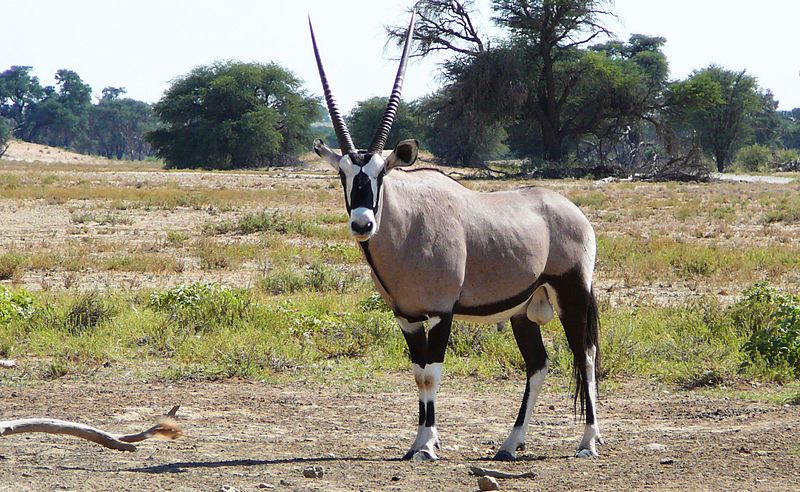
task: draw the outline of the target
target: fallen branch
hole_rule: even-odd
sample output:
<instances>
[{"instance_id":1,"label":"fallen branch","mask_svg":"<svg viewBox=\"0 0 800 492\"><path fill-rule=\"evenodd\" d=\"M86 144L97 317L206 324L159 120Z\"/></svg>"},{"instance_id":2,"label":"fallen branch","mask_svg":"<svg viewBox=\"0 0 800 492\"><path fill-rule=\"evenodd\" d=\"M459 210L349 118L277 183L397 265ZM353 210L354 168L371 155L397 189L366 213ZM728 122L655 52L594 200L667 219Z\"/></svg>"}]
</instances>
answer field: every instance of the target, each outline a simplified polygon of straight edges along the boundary
<instances>
[{"instance_id":1,"label":"fallen branch","mask_svg":"<svg viewBox=\"0 0 800 492\"><path fill-rule=\"evenodd\" d=\"M114 435L96 428L83 424L55 419L41 418L0 421L0 437L16 434L39 432L43 433L68 435L91 441L111 449L122 451L135 451L137 447L131 444L152 438L175 439L181 435L182 431L174 418L180 406L176 405L163 417L159 418L156 425L142 432L125 435Z\"/></svg>"},{"instance_id":2,"label":"fallen branch","mask_svg":"<svg viewBox=\"0 0 800 492\"><path fill-rule=\"evenodd\" d=\"M535 472L511 473L504 472L492 469L487 469L476 466L471 466L469 467L471 475L480 476L487 476L495 478L507 479L530 478L534 478L537 476Z\"/></svg>"},{"instance_id":3,"label":"fallen branch","mask_svg":"<svg viewBox=\"0 0 800 492\"><path fill-rule=\"evenodd\" d=\"M11 368L15 368L17 365L15 361L13 360L0 359L0 368L6 369Z\"/></svg>"}]
</instances>

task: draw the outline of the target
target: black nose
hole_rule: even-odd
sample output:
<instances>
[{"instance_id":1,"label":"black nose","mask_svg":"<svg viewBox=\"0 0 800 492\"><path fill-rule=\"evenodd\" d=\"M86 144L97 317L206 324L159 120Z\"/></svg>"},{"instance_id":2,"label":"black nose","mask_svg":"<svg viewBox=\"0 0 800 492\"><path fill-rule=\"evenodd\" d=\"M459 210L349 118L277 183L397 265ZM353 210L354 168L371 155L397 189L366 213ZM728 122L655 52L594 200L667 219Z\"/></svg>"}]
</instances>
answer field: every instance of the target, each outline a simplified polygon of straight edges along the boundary
<instances>
[{"instance_id":1,"label":"black nose","mask_svg":"<svg viewBox=\"0 0 800 492\"><path fill-rule=\"evenodd\" d=\"M351 229L355 232L359 234L366 234L372 231L373 227L373 221L368 221L367 223L362 225L354 222L351 225Z\"/></svg>"}]
</instances>

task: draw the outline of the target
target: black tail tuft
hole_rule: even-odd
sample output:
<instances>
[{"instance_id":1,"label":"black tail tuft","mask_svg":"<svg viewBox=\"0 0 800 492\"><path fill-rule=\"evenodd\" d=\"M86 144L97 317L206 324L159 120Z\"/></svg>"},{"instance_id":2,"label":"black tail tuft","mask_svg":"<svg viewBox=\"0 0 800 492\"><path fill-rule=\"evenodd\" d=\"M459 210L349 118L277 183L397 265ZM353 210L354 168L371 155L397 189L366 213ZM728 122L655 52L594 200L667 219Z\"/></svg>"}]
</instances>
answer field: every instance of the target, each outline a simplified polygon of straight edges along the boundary
<instances>
[{"instance_id":1,"label":"black tail tuft","mask_svg":"<svg viewBox=\"0 0 800 492\"><path fill-rule=\"evenodd\" d=\"M588 348L594 345L595 349L595 378L600 372L599 327L599 317L596 299L592 290L589 294L589 299L586 316L586 325L581 347L573 347L573 378L575 382L575 388L573 409L575 414L580 416L582 420L584 417L584 411L588 395L589 388L586 380L585 365L585 355ZM578 402L580 402L580 412L578 415Z\"/></svg>"}]
</instances>

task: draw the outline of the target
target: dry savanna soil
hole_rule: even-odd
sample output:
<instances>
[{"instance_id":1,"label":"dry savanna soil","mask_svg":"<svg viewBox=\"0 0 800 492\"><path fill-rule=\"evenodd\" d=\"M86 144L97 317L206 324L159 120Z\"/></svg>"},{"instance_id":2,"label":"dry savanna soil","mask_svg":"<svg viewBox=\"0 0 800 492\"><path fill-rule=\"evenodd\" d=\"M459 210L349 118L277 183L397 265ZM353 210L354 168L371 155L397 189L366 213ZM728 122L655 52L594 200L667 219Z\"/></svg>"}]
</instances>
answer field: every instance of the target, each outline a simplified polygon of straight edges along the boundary
<instances>
[{"instance_id":1,"label":"dry savanna soil","mask_svg":"<svg viewBox=\"0 0 800 492\"><path fill-rule=\"evenodd\" d=\"M0 438L0 490L477 490L477 479L467 469L473 465L510 472L534 471L536 478L499 479L501 490L800 490L800 408L776 397L779 386L740 381L722 387L691 389L631 375L602 382L598 422L606 440L598 460L573 459L583 426L574 420L568 380L558 374L546 383L533 417L526 448L514 464L489 461L513 423L524 386L524 376L446 375L436 407L442 446L439 462L400 462L416 431L417 398L411 375L404 372L307 378L301 369L269 379L171 379L162 377L164 360L124 360L86 373L51 379L31 377L43 363L38 357L21 355L16 369L0 369L0 420L40 416L80 421L117 433L138 431L177 403L184 435L176 441L145 441L135 453L114 452L74 438L36 434ZM318 164L253 172L174 172L146 163L118 163L59 154L53 158L42 148L17 148L14 160L0 161L0 261L0 282L7 287L60 295L90 291L147 291L206 279L237 287L254 287L271 270L324 261L349 278L366 279L367 271L346 232L339 179ZM763 280L795 291L800 280L796 257L800 251L799 184L739 183L683 184L575 181L529 182L468 179L464 185L483 191L533 184L554 188L576 201L594 224L600 243L595 285L601 304L614 307L671 306L710 296L731 304L744 286ZM266 211L282 221L276 230L248 230L243 218ZM322 478L304 478L304 468L322 466Z\"/></svg>"},{"instance_id":2,"label":"dry savanna soil","mask_svg":"<svg viewBox=\"0 0 800 492\"><path fill-rule=\"evenodd\" d=\"M124 374L106 374L92 380L63 380L16 388L0 388L5 418L51 414L87 422L114 432L136 432L177 402L183 405L178 414L186 434L177 441L147 441L134 453L114 452L74 438L44 435L7 437L0 440L0 490L221 490L228 486L241 490L261 490L272 486L280 490L477 490L476 480L467 469L472 465L515 473L534 471L536 478L500 480L502 490L797 490L800 483L800 448L798 444L800 408L704 392L678 391L644 381L619 381L604 390L599 409L605 441L599 460L574 459L573 454L583 429L572 418L571 398L547 384L533 416L526 449L515 464L488 461L512 424L523 384L446 378L440 394L437 416L442 445L438 463L399 461L414 436L417 405L410 378L391 377L378 388L358 391L336 384L321 386L301 380L279 385L248 381L160 383L142 383ZM322 478L304 478L304 468L322 466Z\"/></svg>"}]
</instances>

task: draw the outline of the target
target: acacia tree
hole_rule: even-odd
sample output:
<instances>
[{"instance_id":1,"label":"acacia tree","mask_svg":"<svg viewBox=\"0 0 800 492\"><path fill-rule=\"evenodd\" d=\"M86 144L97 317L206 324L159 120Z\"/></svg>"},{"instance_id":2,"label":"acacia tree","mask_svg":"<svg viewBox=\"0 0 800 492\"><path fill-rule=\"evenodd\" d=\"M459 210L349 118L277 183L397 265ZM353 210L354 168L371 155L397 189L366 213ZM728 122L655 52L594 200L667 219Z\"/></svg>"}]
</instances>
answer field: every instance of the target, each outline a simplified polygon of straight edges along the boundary
<instances>
[{"instance_id":1,"label":"acacia tree","mask_svg":"<svg viewBox=\"0 0 800 492\"><path fill-rule=\"evenodd\" d=\"M87 150L111 158L121 159L125 157L133 159L143 159L151 153L150 145L144 140L144 134L155 129L157 124L151 105L144 102L122 97L126 93L125 88L107 87L102 90L102 96L96 105L92 106L90 117Z\"/></svg>"},{"instance_id":2,"label":"acacia tree","mask_svg":"<svg viewBox=\"0 0 800 492\"><path fill-rule=\"evenodd\" d=\"M256 166L274 163L303 149L309 140L310 123L319 119L322 109L317 99L308 96L302 88L300 80L289 71L273 63L266 64L231 62L220 62L196 68L186 75L177 79L153 109L166 127L149 132L146 138L170 167L209 167L222 168Z\"/></svg>"},{"instance_id":3,"label":"acacia tree","mask_svg":"<svg viewBox=\"0 0 800 492\"><path fill-rule=\"evenodd\" d=\"M763 107L763 96L759 91L755 78L742 71L737 72L724 69L716 65L712 65L704 69L696 71L685 80L671 84L667 95L668 113L673 125L684 128L693 133L701 147L712 154L719 172L723 172L735 153L750 137L752 131L751 120Z\"/></svg>"},{"instance_id":4,"label":"acacia tree","mask_svg":"<svg viewBox=\"0 0 800 492\"><path fill-rule=\"evenodd\" d=\"M470 18L472 2L428 0L420 3L418 9L423 27L415 36L419 42L416 54L423 56L433 51L449 50L456 56L443 65L447 85L441 92L466 109L471 118L462 118L461 124L475 124L487 128L498 125L510 128L509 146L520 155L541 156L546 160L559 161L570 147L587 134L601 138L613 134L623 125L647 112L666 78L666 61L660 50L664 39L636 35L627 43L617 43L615 52L610 44L603 49L589 50L588 46L610 32L602 25L603 17L610 15L604 0L493 0L494 22L508 30L509 38L492 46L478 35ZM389 34L399 40L400 28L391 28Z\"/></svg>"},{"instance_id":5,"label":"acacia tree","mask_svg":"<svg viewBox=\"0 0 800 492\"><path fill-rule=\"evenodd\" d=\"M11 136L11 126L8 121L5 117L0 116L0 158L4 155L8 148Z\"/></svg>"},{"instance_id":6,"label":"acacia tree","mask_svg":"<svg viewBox=\"0 0 800 492\"><path fill-rule=\"evenodd\" d=\"M494 20L500 25L508 28L520 55L526 62L528 97L520 109L523 114L529 114L539 128L543 157L548 161L561 161L565 151L565 142L592 131L603 119L601 114L591 115L589 111L568 112L569 107L575 107L577 88L586 83L587 75L596 74L591 59L588 68L583 62L579 49L595 41L598 36L611 34L602 24L602 17L611 15L604 7L606 2L599 0L493 0Z\"/></svg>"},{"instance_id":7,"label":"acacia tree","mask_svg":"<svg viewBox=\"0 0 800 492\"><path fill-rule=\"evenodd\" d=\"M43 89L43 97L31 105L25 116L23 138L28 141L54 146L79 149L86 144L89 114L91 106L91 87L83 82L79 75L71 70L61 69L56 72L56 87L48 86Z\"/></svg>"},{"instance_id":8,"label":"acacia tree","mask_svg":"<svg viewBox=\"0 0 800 492\"><path fill-rule=\"evenodd\" d=\"M0 117L4 117L10 121L11 130L15 136L21 137L26 116L30 109L43 95L43 89L39 83L38 78L30 75L31 66L13 66L0 74Z\"/></svg>"},{"instance_id":9,"label":"acacia tree","mask_svg":"<svg viewBox=\"0 0 800 492\"><path fill-rule=\"evenodd\" d=\"M362 145L371 141L377 128L382 120L387 106L388 98L384 97L374 97L357 103L347 116L346 121L354 142L362 142ZM412 138L422 139L418 124L413 110L408 103L401 100L390 132L387 138L386 148L393 148L400 140Z\"/></svg>"}]
</instances>

